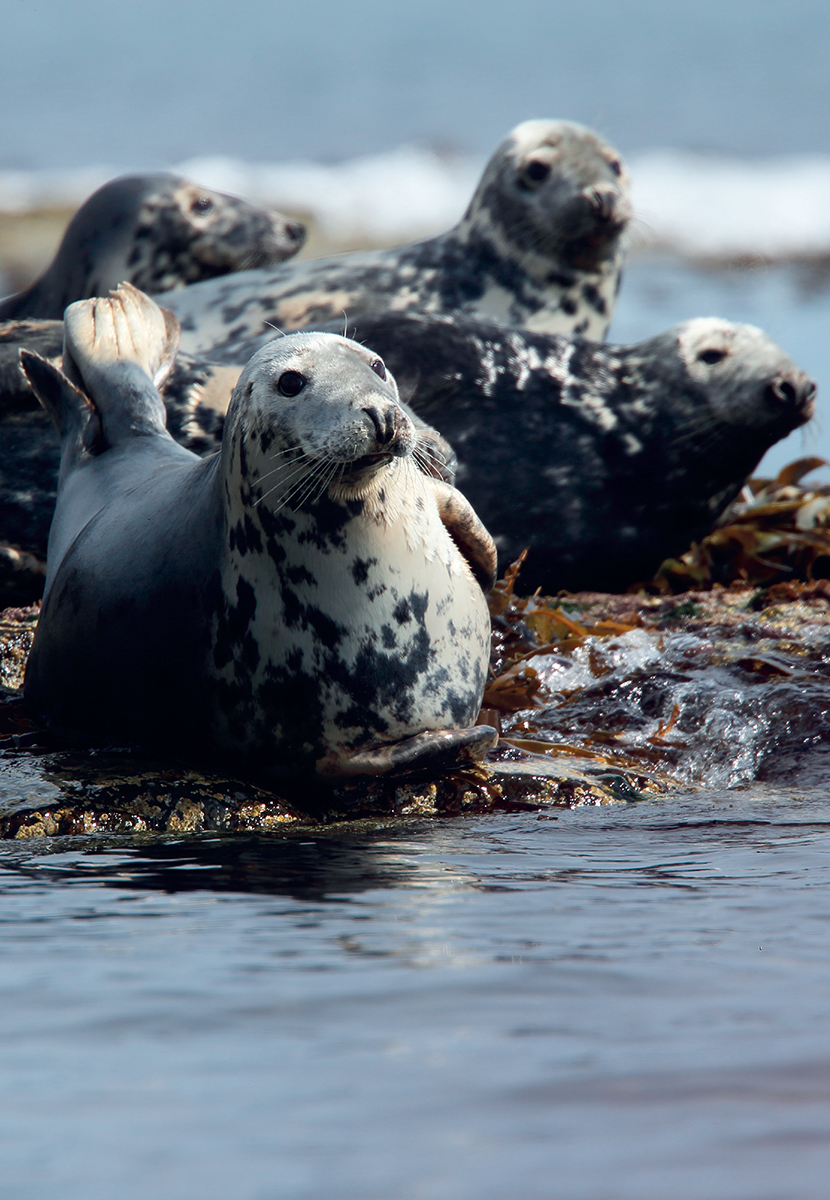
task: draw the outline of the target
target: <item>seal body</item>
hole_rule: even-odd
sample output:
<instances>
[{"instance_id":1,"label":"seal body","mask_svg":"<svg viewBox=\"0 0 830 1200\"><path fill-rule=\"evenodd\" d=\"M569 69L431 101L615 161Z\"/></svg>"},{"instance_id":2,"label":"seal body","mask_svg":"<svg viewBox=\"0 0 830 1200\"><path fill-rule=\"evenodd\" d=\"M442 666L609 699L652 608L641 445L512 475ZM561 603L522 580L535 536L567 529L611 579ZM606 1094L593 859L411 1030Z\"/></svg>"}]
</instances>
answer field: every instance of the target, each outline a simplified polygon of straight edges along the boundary
<instances>
[{"instance_id":1,"label":"seal body","mask_svg":"<svg viewBox=\"0 0 830 1200\"><path fill-rule=\"evenodd\" d=\"M566 122L535 120L520 124L496 150L460 223L443 236L391 250L347 255L265 270L240 273L234 279L198 284L169 299L183 326L183 350L233 362L239 343L275 327L290 330L341 318L344 310L350 318L387 310L478 313L499 321L554 332L581 334L600 339L606 334L618 292L622 262L621 237L631 216L626 169L616 151L587 128Z\"/></svg>"},{"instance_id":2,"label":"seal body","mask_svg":"<svg viewBox=\"0 0 830 1200\"><path fill-rule=\"evenodd\" d=\"M413 460L418 435L397 401L396 386L375 354L339 336L312 333L284 339L260 350L242 373L229 411L221 451L202 460L175 443L164 428L164 406L150 379L165 372L164 329L141 294L122 288L110 299L69 308L64 363L83 380L83 391L43 359L25 355L26 372L62 430L63 458L43 611L27 668L25 695L36 711L54 726L162 746L201 760L221 759L257 776L343 775L433 768L488 749L496 732L475 726L489 660L489 615L485 598L469 562L491 579L496 557L492 544L462 496L419 471Z\"/></svg>"},{"instance_id":3,"label":"seal body","mask_svg":"<svg viewBox=\"0 0 830 1200\"><path fill-rule=\"evenodd\" d=\"M29 317L60 319L69 303L87 297L103 295L126 279L147 293L158 293L244 269L272 266L294 255L306 239L303 225L278 213L263 210L241 199L202 188L179 176L159 173L118 178L104 185L81 206L68 226L51 266L29 289L0 301L0 321Z\"/></svg>"},{"instance_id":4,"label":"seal body","mask_svg":"<svg viewBox=\"0 0 830 1200\"><path fill-rule=\"evenodd\" d=\"M811 418L816 386L760 329L713 318L695 318L635 346L608 345L505 328L472 319L389 314L356 322L352 335L372 345L391 367L411 407L449 440L458 458L457 483L493 535L503 568L530 547L521 575L522 589L620 590L652 576L661 563L709 531L771 445Z\"/></svg>"}]
</instances>

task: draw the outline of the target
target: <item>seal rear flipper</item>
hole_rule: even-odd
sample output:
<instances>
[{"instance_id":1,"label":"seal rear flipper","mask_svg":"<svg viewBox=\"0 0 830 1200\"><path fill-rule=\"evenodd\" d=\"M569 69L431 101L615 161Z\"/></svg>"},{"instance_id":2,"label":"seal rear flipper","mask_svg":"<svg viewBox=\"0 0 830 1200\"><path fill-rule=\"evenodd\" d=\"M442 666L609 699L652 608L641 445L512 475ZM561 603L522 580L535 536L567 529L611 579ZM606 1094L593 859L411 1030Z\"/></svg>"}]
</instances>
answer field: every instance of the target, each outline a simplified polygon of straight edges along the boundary
<instances>
[{"instance_id":1,"label":"seal rear flipper","mask_svg":"<svg viewBox=\"0 0 830 1200\"><path fill-rule=\"evenodd\" d=\"M498 739L498 732L492 727L480 725L458 730L426 731L398 742L349 753L348 751L332 752L316 762L317 775L334 780L339 777L362 776L407 775L426 772L433 774L459 769L483 758L486 753L494 747Z\"/></svg>"},{"instance_id":2,"label":"seal rear flipper","mask_svg":"<svg viewBox=\"0 0 830 1200\"><path fill-rule=\"evenodd\" d=\"M167 437L165 408L156 387L170 374L179 344L180 330L178 320L131 284L125 283L110 293L109 297L77 301L65 310L64 367L70 378L82 384L100 411L104 434L109 445L115 445L135 435L158 434Z\"/></svg>"},{"instance_id":3,"label":"seal rear flipper","mask_svg":"<svg viewBox=\"0 0 830 1200\"><path fill-rule=\"evenodd\" d=\"M497 551L491 536L465 497L458 490L439 480L430 480L441 520L484 591L489 591L494 585L497 574Z\"/></svg>"},{"instance_id":4,"label":"seal rear flipper","mask_svg":"<svg viewBox=\"0 0 830 1200\"><path fill-rule=\"evenodd\" d=\"M19 355L21 368L36 397L52 419L62 440L63 462L75 462L100 454L106 448L99 413L89 397L68 378L64 372L47 359L32 351L21 349Z\"/></svg>"}]
</instances>

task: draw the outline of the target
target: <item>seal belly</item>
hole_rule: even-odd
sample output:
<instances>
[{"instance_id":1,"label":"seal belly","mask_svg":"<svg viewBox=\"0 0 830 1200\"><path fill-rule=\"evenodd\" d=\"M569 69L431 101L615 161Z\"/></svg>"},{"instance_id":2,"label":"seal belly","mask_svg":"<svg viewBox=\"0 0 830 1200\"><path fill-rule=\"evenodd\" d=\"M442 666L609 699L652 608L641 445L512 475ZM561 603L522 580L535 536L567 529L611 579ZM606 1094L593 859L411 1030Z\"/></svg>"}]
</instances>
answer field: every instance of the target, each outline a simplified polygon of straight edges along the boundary
<instances>
[{"instance_id":1,"label":"seal belly","mask_svg":"<svg viewBox=\"0 0 830 1200\"><path fill-rule=\"evenodd\" d=\"M224 649L215 663L220 685L214 735L227 748L244 746L261 760L264 745L269 747L268 757L287 764L340 749L351 751L408 737L426 730L454 729L473 724L479 711L489 657L489 614L485 597L445 529L419 493L421 476L407 472L407 518L390 521L364 512L351 516L334 537L320 539L321 514L292 513L296 528L278 572L279 586L273 587L274 569L269 555L247 555L242 565L227 563L222 588L225 603L217 617L216 645Z\"/></svg>"}]
</instances>

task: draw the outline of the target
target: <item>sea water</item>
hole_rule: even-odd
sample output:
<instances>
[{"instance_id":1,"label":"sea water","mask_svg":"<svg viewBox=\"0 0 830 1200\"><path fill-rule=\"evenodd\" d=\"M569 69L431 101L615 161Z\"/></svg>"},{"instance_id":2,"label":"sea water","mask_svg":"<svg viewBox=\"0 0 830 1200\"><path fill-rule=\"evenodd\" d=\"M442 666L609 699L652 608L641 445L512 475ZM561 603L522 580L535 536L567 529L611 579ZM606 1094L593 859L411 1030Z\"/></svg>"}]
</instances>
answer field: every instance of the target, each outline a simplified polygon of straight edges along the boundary
<instances>
[{"instance_id":1,"label":"sea water","mask_svg":"<svg viewBox=\"0 0 830 1200\"><path fill-rule=\"evenodd\" d=\"M4 1098L0 1137L3 1200L147 1200L283 1200L448 1200L668 1200L825 1200L830 1172L830 828L825 790L800 789L693 794L608 808L464 818L256 839L15 844L0 847L0 1084Z\"/></svg>"}]
</instances>

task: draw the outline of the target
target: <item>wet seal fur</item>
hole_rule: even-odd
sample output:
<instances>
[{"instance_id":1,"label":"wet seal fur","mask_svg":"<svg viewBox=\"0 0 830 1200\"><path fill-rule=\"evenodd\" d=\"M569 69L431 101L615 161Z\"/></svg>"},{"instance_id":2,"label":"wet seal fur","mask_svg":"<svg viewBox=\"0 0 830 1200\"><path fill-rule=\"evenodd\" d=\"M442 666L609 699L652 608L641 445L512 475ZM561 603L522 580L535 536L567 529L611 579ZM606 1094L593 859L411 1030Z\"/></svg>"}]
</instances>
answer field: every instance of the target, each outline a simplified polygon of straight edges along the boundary
<instances>
[{"instance_id":1,"label":"wet seal fur","mask_svg":"<svg viewBox=\"0 0 830 1200\"><path fill-rule=\"evenodd\" d=\"M301 334L265 346L247 365L233 394L220 452L202 460L175 443L164 427L164 407L155 386L171 368L178 332L172 317L127 284L109 299L82 302L67 309L63 372L39 356L23 352L24 370L61 431L63 451L57 509L52 525L44 606L26 672L25 699L52 726L165 747L192 758L223 761L257 777L339 777L441 769L481 755L495 743L496 731L475 725L489 662L489 616L486 599L471 565L490 586L496 550L470 507L456 491L420 472L414 461L416 430L398 403L396 385L375 354L337 335Z\"/></svg>"},{"instance_id":2,"label":"wet seal fur","mask_svg":"<svg viewBox=\"0 0 830 1200\"><path fill-rule=\"evenodd\" d=\"M618 153L588 128L564 121L532 120L517 126L492 156L466 212L456 226L442 236L390 250L350 254L261 271L245 272L231 279L194 285L169 300L183 326L182 347L188 352L231 362L239 342L266 332L270 325L287 331L340 318L344 309L350 318L387 310L476 314L542 331L604 338L613 314L622 266L622 235L631 217L627 172Z\"/></svg>"},{"instance_id":3,"label":"wet seal fur","mask_svg":"<svg viewBox=\"0 0 830 1200\"><path fill-rule=\"evenodd\" d=\"M44 274L24 291L0 301L0 321L30 317L61 319L67 305L76 300L105 294L124 280L153 295L240 270L273 266L298 253L306 237L303 225L277 212L261 209L242 199L202 188L180 176L161 173L120 177L105 184L82 205L71 220L54 259Z\"/></svg>"},{"instance_id":4,"label":"wet seal fur","mask_svg":"<svg viewBox=\"0 0 830 1200\"><path fill-rule=\"evenodd\" d=\"M443 434L459 457L456 482L494 537L502 568L530 546L521 576L522 590L620 590L651 577L665 558L680 554L710 529L771 446L812 417L816 386L760 329L715 318L693 318L639 344L623 346L539 334L470 319L388 314L350 324L350 334L382 354L415 412Z\"/></svg>"}]
</instances>

